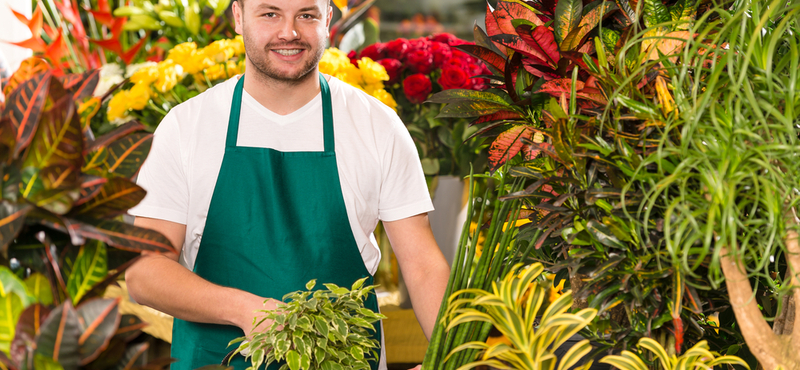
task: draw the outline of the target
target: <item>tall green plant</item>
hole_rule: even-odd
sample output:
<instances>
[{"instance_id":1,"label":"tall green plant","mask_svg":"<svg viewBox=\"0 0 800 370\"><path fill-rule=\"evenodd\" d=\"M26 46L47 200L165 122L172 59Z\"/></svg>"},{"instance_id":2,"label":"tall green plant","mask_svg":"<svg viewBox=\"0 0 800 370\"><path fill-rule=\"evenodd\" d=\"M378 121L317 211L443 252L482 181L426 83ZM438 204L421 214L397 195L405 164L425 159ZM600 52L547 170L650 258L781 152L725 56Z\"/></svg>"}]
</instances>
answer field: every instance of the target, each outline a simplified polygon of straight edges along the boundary
<instances>
[{"instance_id":1,"label":"tall green plant","mask_svg":"<svg viewBox=\"0 0 800 370\"><path fill-rule=\"evenodd\" d=\"M637 213L642 219L642 235L646 237L654 228L653 219L663 219L664 240L661 248L668 262L684 275L707 279L709 288L726 287L737 323L750 349L764 368L772 369L781 364L788 368L799 369L800 361L796 350L800 344L800 296L798 274L800 267L797 212L800 165L797 161L800 101L798 90L800 79L800 26L797 21L800 5L785 7L785 1L773 1L768 4L744 0L734 10L714 9L711 13L719 17L721 23L700 29L712 40L693 39L684 52L692 57L674 68L675 107L679 113L665 125L657 150L646 157L629 186L642 185L646 197ZM754 289L780 297L782 304L771 328L754 295Z\"/></svg>"}]
</instances>

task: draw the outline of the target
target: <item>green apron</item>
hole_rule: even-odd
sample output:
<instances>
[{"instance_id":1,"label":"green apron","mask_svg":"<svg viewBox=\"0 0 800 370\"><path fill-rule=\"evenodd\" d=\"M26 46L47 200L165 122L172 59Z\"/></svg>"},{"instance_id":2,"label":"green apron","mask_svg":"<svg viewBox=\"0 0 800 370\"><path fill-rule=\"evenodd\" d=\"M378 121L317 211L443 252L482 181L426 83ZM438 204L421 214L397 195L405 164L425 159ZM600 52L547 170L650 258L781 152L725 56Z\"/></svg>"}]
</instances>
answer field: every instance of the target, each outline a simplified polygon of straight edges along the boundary
<instances>
[{"instance_id":1,"label":"green apron","mask_svg":"<svg viewBox=\"0 0 800 370\"><path fill-rule=\"evenodd\" d=\"M331 99L327 81L320 75L323 115L324 152L281 152L268 148L236 147L244 76L240 78L234 91L223 159L211 201L194 268L196 274L215 284L237 288L260 296L281 300L286 293L304 289L308 280L317 279L317 288L325 282L347 287L360 278L369 277L367 284L372 284L372 279L364 264L350 226L342 194L334 149L334 135ZM190 322L174 319L171 357L179 360L170 367L174 370L190 370L212 364L219 364L230 350L228 342L243 335L240 327ZM231 363L236 370L243 370L248 366L241 355L236 355ZM372 293L365 306L377 312L377 298ZM375 339L381 341L380 324L376 323ZM267 369L278 369L281 364L274 364ZM225 304L225 302L207 302L207 304ZM371 368L377 369L377 361Z\"/></svg>"}]
</instances>

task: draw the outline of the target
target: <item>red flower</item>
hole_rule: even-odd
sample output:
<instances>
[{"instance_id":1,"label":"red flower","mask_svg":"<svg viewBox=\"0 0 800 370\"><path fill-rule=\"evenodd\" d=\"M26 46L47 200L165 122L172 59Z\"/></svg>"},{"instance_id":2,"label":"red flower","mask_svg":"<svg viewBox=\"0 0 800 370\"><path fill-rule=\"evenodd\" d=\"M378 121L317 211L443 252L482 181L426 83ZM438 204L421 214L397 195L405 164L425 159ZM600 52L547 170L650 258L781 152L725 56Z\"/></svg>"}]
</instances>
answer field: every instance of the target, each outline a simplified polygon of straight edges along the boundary
<instances>
[{"instance_id":1,"label":"red flower","mask_svg":"<svg viewBox=\"0 0 800 370\"><path fill-rule=\"evenodd\" d=\"M472 86L471 82L469 77L465 71L459 68L447 67L442 70L442 76L438 79L438 83L441 85L443 90L454 89L468 88Z\"/></svg>"},{"instance_id":2,"label":"red flower","mask_svg":"<svg viewBox=\"0 0 800 370\"><path fill-rule=\"evenodd\" d=\"M387 57L387 51L386 44L382 43L378 43L367 46L363 49L360 54L360 58L367 57L375 61L379 61L379 60Z\"/></svg>"},{"instance_id":3,"label":"red flower","mask_svg":"<svg viewBox=\"0 0 800 370\"><path fill-rule=\"evenodd\" d=\"M457 37L452 34L448 33L443 33L432 36L432 40L435 41L447 44L447 45L452 46L461 44L463 41L458 39Z\"/></svg>"},{"instance_id":4,"label":"red flower","mask_svg":"<svg viewBox=\"0 0 800 370\"><path fill-rule=\"evenodd\" d=\"M447 60L446 61L441 67L443 69L450 68L454 68L458 69L465 70L469 68L468 63L463 59L454 56L453 57Z\"/></svg>"},{"instance_id":5,"label":"red flower","mask_svg":"<svg viewBox=\"0 0 800 370\"><path fill-rule=\"evenodd\" d=\"M447 44L440 42L431 42L431 51L433 55L434 61L435 66L441 66L445 62L451 58L453 54L451 48Z\"/></svg>"},{"instance_id":6,"label":"red flower","mask_svg":"<svg viewBox=\"0 0 800 370\"><path fill-rule=\"evenodd\" d=\"M356 51L355 50L351 50L348 54L347 56L350 60L351 64L358 66L357 65L357 60L358 60Z\"/></svg>"},{"instance_id":7,"label":"red flower","mask_svg":"<svg viewBox=\"0 0 800 370\"><path fill-rule=\"evenodd\" d=\"M419 38L417 39L409 40L410 50L429 50L431 47L431 43L428 39L424 38Z\"/></svg>"},{"instance_id":8,"label":"red flower","mask_svg":"<svg viewBox=\"0 0 800 370\"><path fill-rule=\"evenodd\" d=\"M433 70L434 66L434 58L430 51L422 49L418 49L406 54L406 61L407 63L413 71L424 74L429 74Z\"/></svg>"},{"instance_id":9,"label":"red flower","mask_svg":"<svg viewBox=\"0 0 800 370\"><path fill-rule=\"evenodd\" d=\"M407 39L403 38L399 38L386 43L387 52L387 56L393 58L400 60L404 60L406 52L410 49L411 45Z\"/></svg>"},{"instance_id":10,"label":"red flower","mask_svg":"<svg viewBox=\"0 0 800 370\"><path fill-rule=\"evenodd\" d=\"M386 58L378 61L386 70L390 78L387 84L392 84L399 81L400 75L403 70L403 64L399 60L392 58Z\"/></svg>"},{"instance_id":11,"label":"red flower","mask_svg":"<svg viewBox=\"0 0 800 370\"><path fill-rule=\"evenodd\" d=\"M432 90L432 84L428 76L420 73L417 73L406 78L403 82L403 86L404 92L409 101L414 104L419 104L425 101Z\"/></svg>"}]
</instances>

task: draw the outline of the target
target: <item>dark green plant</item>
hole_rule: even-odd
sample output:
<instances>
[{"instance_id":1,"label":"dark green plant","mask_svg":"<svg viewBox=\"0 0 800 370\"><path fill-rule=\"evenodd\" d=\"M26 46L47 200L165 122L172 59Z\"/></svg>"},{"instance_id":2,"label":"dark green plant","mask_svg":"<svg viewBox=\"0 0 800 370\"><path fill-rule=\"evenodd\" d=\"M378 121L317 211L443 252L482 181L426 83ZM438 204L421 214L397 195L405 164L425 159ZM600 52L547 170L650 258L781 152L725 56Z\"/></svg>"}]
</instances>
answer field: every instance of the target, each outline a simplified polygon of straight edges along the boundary
<instances>
[{"instance_id":1,"label":"dark green plant","mask_svg":"<svg viewBox=\"0 0 800 370\"><path fill-rule=\"evenodd\" d=\"M2 176L2 202L0 206L0 243L3 265L0 269L0 308L0 344L5 351L0 360L8 369L86 369L99 370L125 366L143 365L141 355L148 344L131 342L142 326L135 318L120 315L117 310L118 301L95 299L135 261L137 251L176 253L167 239L157 232L133 226L120 219L125 212L141 200L146 192L131 181L147 155L152 137L150 133L141 133L143 126L133 121L102 137L95 138L87 123L100 101L88 99L98 80L98 71L58 77L48 70L26 79L10 93L0 119L0 172ZM168 362L154 365L164 367Z\"/></svg>"},{"instance_id":2,"label":"dark green plant","mask_svg":"<svg viewBox=\"0 0 800 370\"><path fill-rule=\"evenodd\" d=\"M379 341L372 338L375 323L387 317L364 307L365 301L369 294L373 294L374 285L364 286L366 277L355 282L350 289L327 283L323 285L327 288L311 291L316 286L316 280L312 280L305 285L307 291L297 291L284 295L283 302L278 304L276 310L266 310L254 319L253 331L250 338L244 337L235 340L230 343L242 342L234 353L243 353L252 366L248 370L256 370L275 362L286 361L281 370L352 369L370 369L370 361L375 362L378 358ZM267 319L272 323L262 330L257 330Z\"/></svg>"}]
</instances>

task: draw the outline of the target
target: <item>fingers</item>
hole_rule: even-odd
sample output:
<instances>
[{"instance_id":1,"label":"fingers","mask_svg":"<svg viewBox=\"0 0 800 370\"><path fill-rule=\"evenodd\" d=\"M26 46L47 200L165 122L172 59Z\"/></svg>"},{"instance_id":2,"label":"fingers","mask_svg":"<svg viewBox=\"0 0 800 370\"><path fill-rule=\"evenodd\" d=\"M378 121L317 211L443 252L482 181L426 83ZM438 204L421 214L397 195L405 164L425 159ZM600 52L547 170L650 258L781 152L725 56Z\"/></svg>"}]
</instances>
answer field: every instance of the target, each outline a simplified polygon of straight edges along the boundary
<instances>
[{"instance_id":1,"label":"fingers","mask_svg":"<svg viewBox=\"0 0 800 370\"><path fill-rule=\"evenodd\" d=\"M411 370L420 370L422 369L422 365L418 365L412 369L408 369Z\"/></svg>"}]
</instances>

